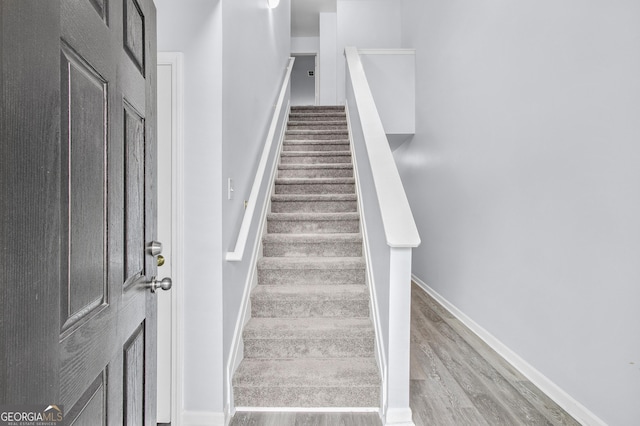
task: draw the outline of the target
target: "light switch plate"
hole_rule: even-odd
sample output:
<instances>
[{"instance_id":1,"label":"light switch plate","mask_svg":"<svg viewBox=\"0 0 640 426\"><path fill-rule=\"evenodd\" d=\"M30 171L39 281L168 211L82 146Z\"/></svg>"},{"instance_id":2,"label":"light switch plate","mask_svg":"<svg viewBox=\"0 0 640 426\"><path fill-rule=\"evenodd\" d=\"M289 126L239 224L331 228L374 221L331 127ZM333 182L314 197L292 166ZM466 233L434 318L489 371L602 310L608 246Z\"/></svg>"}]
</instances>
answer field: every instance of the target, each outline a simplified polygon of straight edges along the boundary
<instances>
[{"instance_id":1,"label":"light switch plate","mask_svg":"<svg viewBox=\"0 0 640 426\"><path fill-rule=\"evenodd\" d=\"M233 198L234 189L233 184L233 180L232 178L228 178L228 200L232 200Z\"/></svg>"}]
</instances>

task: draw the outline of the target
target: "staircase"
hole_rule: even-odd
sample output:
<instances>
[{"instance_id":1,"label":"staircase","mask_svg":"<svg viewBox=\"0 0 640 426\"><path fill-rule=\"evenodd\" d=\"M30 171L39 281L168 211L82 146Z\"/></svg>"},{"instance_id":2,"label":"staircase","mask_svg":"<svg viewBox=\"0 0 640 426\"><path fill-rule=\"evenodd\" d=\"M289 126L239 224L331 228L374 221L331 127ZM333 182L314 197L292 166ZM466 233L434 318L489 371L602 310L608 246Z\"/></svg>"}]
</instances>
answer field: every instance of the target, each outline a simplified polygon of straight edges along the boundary
<instances>
[{"instance_id":1,"label":"staircase","mask_svg":"<svg viewBox=\"0 0 640 426\"><path fill-rule=\"evenodd\" d=\"M365 268L352 162L344 107L292 107L267 222L267 232L263 239L263 258L258 261L258 283L251 296L251 317L244 330L244 358L233 378L235 407L379 407L380 379L374 353L375 337L369 310L369 293L365 279Z\"/></svg>"}]
</instances>

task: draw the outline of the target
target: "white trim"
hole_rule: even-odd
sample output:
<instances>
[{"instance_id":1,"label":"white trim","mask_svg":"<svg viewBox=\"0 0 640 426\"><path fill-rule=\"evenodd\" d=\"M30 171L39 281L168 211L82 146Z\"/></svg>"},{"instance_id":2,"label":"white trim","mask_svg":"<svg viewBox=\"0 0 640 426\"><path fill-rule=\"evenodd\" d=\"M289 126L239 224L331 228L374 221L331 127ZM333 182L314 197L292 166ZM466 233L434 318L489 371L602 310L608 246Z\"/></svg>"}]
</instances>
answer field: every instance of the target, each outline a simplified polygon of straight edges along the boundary
<instances>
[{"instance_id":1,"label":"white trim","mask_svg":"<svg viewBox=\"0 0 640 426\"><path fill-rule=\"evenodd\" d=\"M224 413L216 412L207 412L185 411L183 414L183 421L176 426L226 426L227 422L226 417Z\"/></svg>"},{"instance_id":2,"label":"white trim","mask_svg":"<svg viewBox=\"0 0 640 426\"><path fill-rule=\"evenodd\" d=\"M312 413L310 412L319 413L333 413L348 412L359 413L378 412L380 407L237 407L235 412L291 412Z\"/></svg>"},{"instance_id":3,"label":"white trim","mask_svg":"<svg viewBox=\"0 0 640 426\"><path fill-rule=\"evenodd\" d=\"M495 351L557 404L584 426L607 426L607 424L579 402L544 375L477 323L416 276L412 275L413 281L423 290L432 297L449 312Z\"/></svg>"},{"instance_id":4,"label":"white trim","mask_svg":"<svg viewBox=\"0 0 640 426\"><path fill-rule=\"evenodd\" d=\"M262 246L260 242L265 232L267 214L270 210L271 200L271 195L274 191L275 185L275 178L277 171L286 129L286 125L290 110L290 102L287 102L286 112L284 116L284 123L278 141L278 145L276 149L276 158L272 165L269 175L270 183L261 210L261 219L254 242L252 254L250 262L250 269L246 279L239 314L237 318L231 345L231 351L226 367L227 391L225 404L227 408L225 412L229 414L235 412L232 381L233 375L243 358L242 333L245 325L250 318L250 293L257 283L257 260L261 254Z\"/></svg>"},{"instance_id":5,"label":"white trim","mask_svg":"<svg viewBox=\"0 0 640 426\"><path fill-rule=\"evenodd\" d=\"M357 105L369 161L372 171L374 185L377 196L387 243L390 247L417 247L420 243L420 237L392 153L368 83L360 57L355 47L346 47L347 70L352 84L355 101Z\"/></svg>"},{"instance_id":6,"label":"white trim","mask_svg":"<svg viewBox=\"0 0 640 426\"><path fill-rule=\"evenodd\" d=\"M314 66L315 89L315 106L319 105L320 92L320 88L319 81L320 83L319 70L319 53L317 52L314 57L315 57Z\"/></svg>"},{"instance_id":7,"label":"white trim","mask_svg":"<svg viewBox=\"0 0 640 426\"><path fill-rule=\"evenodd\" d=\"M275 110L268 133L260 161L255 175L253 184L234 250L231 252L227 252L225 259L228 261L241 261L243 257L251 225L256 207L257 201L267 165L279 119L286 95L288 90L290 77L295 58L289 58L289 62L286 70L283 84L277 101Z\"/></svg>"},{"instance_id":8,"label":"white trim","mask_svg":"<svg viewBox=\"0 0 640 426\"><path fill-rule=\"evenodd\" d=\"M412 247L391 247L389 253L389 313L388 354L389 371L388 376L388 406L386 419L391 418L399 424L406 424L406 412L410 413L410 349L411 301L411 269ZM407 419L411 421L411 414Z\"/></svg>"},{"instance_id":9,"label":"white trim","mask_svg":"<svg viewBox=\"0 0 640 426\"><path fill-rule=\"evenodd\" d=\"M416 51L415 49L357 49L357 52L362 55L415 55Z\"/></svg>"},{"instance_id":10,"label":"white trim","mask_svg":"<svg viewBox=\"0 0 640 426\"><path fill-rule=\"evenodd\" d=\"M351 128L351 123L348 105L344 105L347 118L347 123L350 146L351 151L358 204L358 210L360 214L361 230L363 238L363 252L365 259L367 278L367 282L371 297L371 310L373 319L376 341L376 356L381 376L381 398L379 410L381 417L385 417L387 406L387 393L388 367L382 339L381 323L378 299L373 272L370 266L371 253L366 222L363 212L364 208L361 195L362 193L358 171L355 149Z\"/></svg>"},{"instance_id":11,"label":"white trim","mask_svg":"<svg viewBox=\"0 0 640 426\"><path fill-rule=\"evenodd\" d=\"M409 408L400 409L402 408L390 408L384 420L384 426L415 426L415 425L412 419L412 410Z\"/></svg>"},{"instance_id":12,"label":"white trim","mask_svg":"<svg viewBox=\"0 0 640 426\"><path fill-rule=\"evenodd\" d=\"M172 130L172 205L172 245L171 249L172 257L172 278L175 284L172 288L172 298L171 315L172 321L171 340L172 344L171 379L171 423L181 425L184 395L183 394L184 360L183 327L184 297L184 226L185 222L184 201L184 107L183 53L179 52L157 52L157 65L170 65L172 69L172 116L175 120Z\"/></svg>"}]
</instances>

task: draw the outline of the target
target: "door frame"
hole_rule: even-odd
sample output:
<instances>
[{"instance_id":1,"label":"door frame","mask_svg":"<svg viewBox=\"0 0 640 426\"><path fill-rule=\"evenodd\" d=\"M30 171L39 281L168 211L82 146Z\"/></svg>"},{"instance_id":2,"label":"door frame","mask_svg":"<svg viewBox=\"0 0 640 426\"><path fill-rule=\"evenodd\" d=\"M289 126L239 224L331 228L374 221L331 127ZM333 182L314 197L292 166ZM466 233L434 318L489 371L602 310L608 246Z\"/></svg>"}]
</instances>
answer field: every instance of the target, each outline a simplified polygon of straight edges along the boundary
<instances>
[{"instance_id":1,"label":"door frame","mask_svg":"<svg viewBox=\"0 0 640 426\"><path fill-rule=\"evenodd\" d=\"M308 51L310 52L293 52L289 55L292 57L307 57L314 56L314 77L315 97L314 95L315 102L315 106L320 105L319 100L320 102L320 88L319 67L319 52Z\"/></svg>"},{"instance_id":2,"label":"door frame","mask_svg":"<svg viewBox=\"0 0 640 426\"><path fill-rule=\"evenodd\" d=\"M179 52L158 52L157 59L157 66L170 66L172 70L171 77L172 94L171 113L173 121L171 139L171 155L172 159L171 182L172 203L171 210L172 236L171 241L173 287L172 288L171 313L158 311L158 315L171 315L171 424L178 425L182 424L183 410L184 346L183 342L184 304L184 170L184 103L183 54Z\"/></svg>"}]
</instances>

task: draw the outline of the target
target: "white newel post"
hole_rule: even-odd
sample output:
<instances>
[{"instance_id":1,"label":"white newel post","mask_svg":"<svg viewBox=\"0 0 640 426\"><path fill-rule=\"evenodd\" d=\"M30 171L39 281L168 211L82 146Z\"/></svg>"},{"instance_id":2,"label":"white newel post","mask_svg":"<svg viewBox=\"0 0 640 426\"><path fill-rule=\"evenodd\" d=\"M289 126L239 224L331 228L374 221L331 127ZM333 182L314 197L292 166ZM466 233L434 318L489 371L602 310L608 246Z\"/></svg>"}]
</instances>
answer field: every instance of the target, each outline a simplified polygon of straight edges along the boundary
<instances>
[{"instance_id":1,"label":"white newel post","mask_svg":"<svg viewBox=\"0 0 640 426\"><path fill-rule=\"evenodd\" d=\"M412 413L410 406L410 335L411 301L411 264L412 248L403 248L390 247L390 273L389 314L389 331L388 382L387 392L388 398L388 407L384 425L413 426Z\"/></svg>"}]
</instances>

